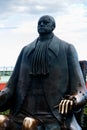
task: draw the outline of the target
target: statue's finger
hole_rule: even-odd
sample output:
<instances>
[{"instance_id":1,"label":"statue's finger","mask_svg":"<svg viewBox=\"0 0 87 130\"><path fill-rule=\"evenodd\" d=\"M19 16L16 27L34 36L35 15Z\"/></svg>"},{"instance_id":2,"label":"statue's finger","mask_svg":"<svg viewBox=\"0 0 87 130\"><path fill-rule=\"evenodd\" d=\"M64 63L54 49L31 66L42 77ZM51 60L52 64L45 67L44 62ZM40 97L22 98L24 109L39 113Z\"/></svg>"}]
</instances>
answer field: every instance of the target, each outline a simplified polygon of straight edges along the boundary
<instances>
[{"instance_id":1,"label":"statue's finger","mask_svg":"<svg viewBox=\"0 0 87 130\"><path fill-rule=\"evenodd\" d=\"M63 100L61 112L61 114L64 114L65 112L65 108L67 100Z\"/></svg>"},{"instance_id":2,"label":"statue's finger","mask_svg":"<svg viewBox=\"0 0 87 130\"><path fill-rule=\"evenodd\" d=\"M72 110L73 106L73 102L74 101L70 100L70 110Z\"/></svg>"},{"instance_id":3,"label":"statue's finger","mask_svg":"<svg viewBox=\"0 0 87 130\"><path fill-rule=\"evenodd\" d=\"M63 105L64 100L61 100L60 104L59 105L59 113L61 113L62 107L62 103Z\"/></svg>"},{"instance_id":4,"label":"statue's finger","mask_svg":"<svg viewBox=\"0 0 87 130\"><path fill-rule=\"evenodd\" d=\"M70 100L67 100L66 104L65 105L65 114L67 114L69 110L69 106Z\"/></svg>"}]
</instances>

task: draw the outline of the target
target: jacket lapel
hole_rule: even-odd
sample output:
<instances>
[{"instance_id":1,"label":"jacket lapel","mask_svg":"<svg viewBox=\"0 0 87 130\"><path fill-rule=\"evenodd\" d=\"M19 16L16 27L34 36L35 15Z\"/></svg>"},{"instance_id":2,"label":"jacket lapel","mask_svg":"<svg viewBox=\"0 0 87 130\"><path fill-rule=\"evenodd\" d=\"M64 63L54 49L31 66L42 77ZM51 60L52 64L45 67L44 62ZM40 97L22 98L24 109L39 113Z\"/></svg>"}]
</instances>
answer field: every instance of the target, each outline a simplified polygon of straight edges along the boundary
<instances>
[{"instance_id":1,"label":"jacket lapel","mask_svg":"<svg viewBox=\"0 0 87 130\"><path fill-rule=\"evenodd\" d=\"M28 56L29 56L31 52L35 49L35 45L37 41L37 39L36 39L30 44L29 44L27 49L28 49L27 57Z\"/></svg>"},{"instance_id":2,"label":"jacket lapel","mask_svg":"<svg viewBox=\"0 0 87 130\"><path fill-rule=\"evenodd\" d=\"M49 46L49 49L57 56L58 56L59 50L59 45L61 40L54 35L54 36Z\"/></svg>"},{"instance_id":3,"label":"jacket lapel","mask_svg":"<svg viewBox=\"0 0 87 130\"><path fill-rule=\"evenodd\" d=\"M59 49L59 45L61 40L54 35L54 36L49 46L49 48L57 57L58 55ZM28 51L27 56L29 56L31 52L35 49L35 45L37 41L37 39L35 40L30 44L28 46Z\"/></svg>"}]
</instances>

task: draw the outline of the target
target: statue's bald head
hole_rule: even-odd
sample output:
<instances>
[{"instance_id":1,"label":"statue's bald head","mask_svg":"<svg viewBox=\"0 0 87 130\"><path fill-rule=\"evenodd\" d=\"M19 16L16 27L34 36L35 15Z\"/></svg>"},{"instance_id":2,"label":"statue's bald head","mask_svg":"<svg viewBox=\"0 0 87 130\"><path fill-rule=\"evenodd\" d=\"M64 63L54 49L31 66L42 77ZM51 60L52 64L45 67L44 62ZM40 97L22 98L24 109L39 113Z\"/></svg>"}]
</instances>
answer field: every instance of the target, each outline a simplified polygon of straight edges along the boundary
<instances>
[{"instance_id":1,"label":"statue's bald head","mask_svg":"<svg viewBox=\"0 0 87 130\"><path fill-rule=\"evenodd\" d=\"M53 31L56 25L55 21L53 17L48 15L45 15L41 17L40 18L38 22L38 32L41 33L49 33Z\"/></svg>"}]
</instances>

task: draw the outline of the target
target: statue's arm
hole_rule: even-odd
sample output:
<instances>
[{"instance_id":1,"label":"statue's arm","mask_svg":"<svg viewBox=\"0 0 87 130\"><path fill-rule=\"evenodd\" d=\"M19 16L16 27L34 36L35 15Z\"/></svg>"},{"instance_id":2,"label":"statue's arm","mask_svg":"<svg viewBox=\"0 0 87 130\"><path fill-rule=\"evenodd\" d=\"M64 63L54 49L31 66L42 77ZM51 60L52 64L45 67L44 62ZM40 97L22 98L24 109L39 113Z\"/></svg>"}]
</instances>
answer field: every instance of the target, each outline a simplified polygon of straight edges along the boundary
<instances>
[{"instance_id":1,"label":"statue's arm","mask_svg":"<svg viewBox=\"0 0 87 130\"><path fill-rule=\"evenodd\" d=\"M59 105L59 112L62 114L66 114L71 111L73 110L77 111L79 110L86 104L87 100L87 92L83 76L81 69L79 64L78 57L77 53L73 45L69 45L69 47L67 53L67 60L68 66L69 78L68 91L66 95L63 100L62 99Z\"/></svg>"},{"instance_id":2,"label":"statue's arm","mask_svg":"<svg viewBox=\"0 0 87 130\"><path fill-rule=\"evenodd\" d=\"M12 99L12 97L15 92L16 87L19 75L20 67L23 53L24 48L23 48L19 55L15 66L11 76L8 82L7 83L7 84L4 89L0 91L0 107L6 103L11 97Z\"/></svg>"}]
</instances>

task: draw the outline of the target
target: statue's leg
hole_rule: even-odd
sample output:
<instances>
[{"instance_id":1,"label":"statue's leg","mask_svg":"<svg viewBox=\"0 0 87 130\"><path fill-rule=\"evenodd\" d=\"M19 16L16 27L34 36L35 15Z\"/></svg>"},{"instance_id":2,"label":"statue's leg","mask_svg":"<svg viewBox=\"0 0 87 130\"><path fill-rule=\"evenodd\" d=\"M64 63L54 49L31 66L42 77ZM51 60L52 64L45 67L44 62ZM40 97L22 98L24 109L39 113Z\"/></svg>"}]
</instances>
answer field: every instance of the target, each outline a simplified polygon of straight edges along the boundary
<instances>
[{"instance_id":1,"label":"statue's leg","mask_svg":"<svg viewBox=\"0 0 87 130\"><path fill-rule=\"evenodd\" d=\"M54 119L50 121L44 122L42 122L30 117L26 117L25 119L24 117L22 130L69 130L67 129L61 129L61 127L57 120Z\"/></svg>"},{"instance_id":2,"label":"statue's leg","mask_svg":"<svg viewBox=\"0 0 87 130\"><path fill-rule=\"evenodd\" d=\"M27 117L25 119L24 117L22 130L38 130L37 126L38 126L39 121L33 118Z\"/></svg>"}]
</instances>

